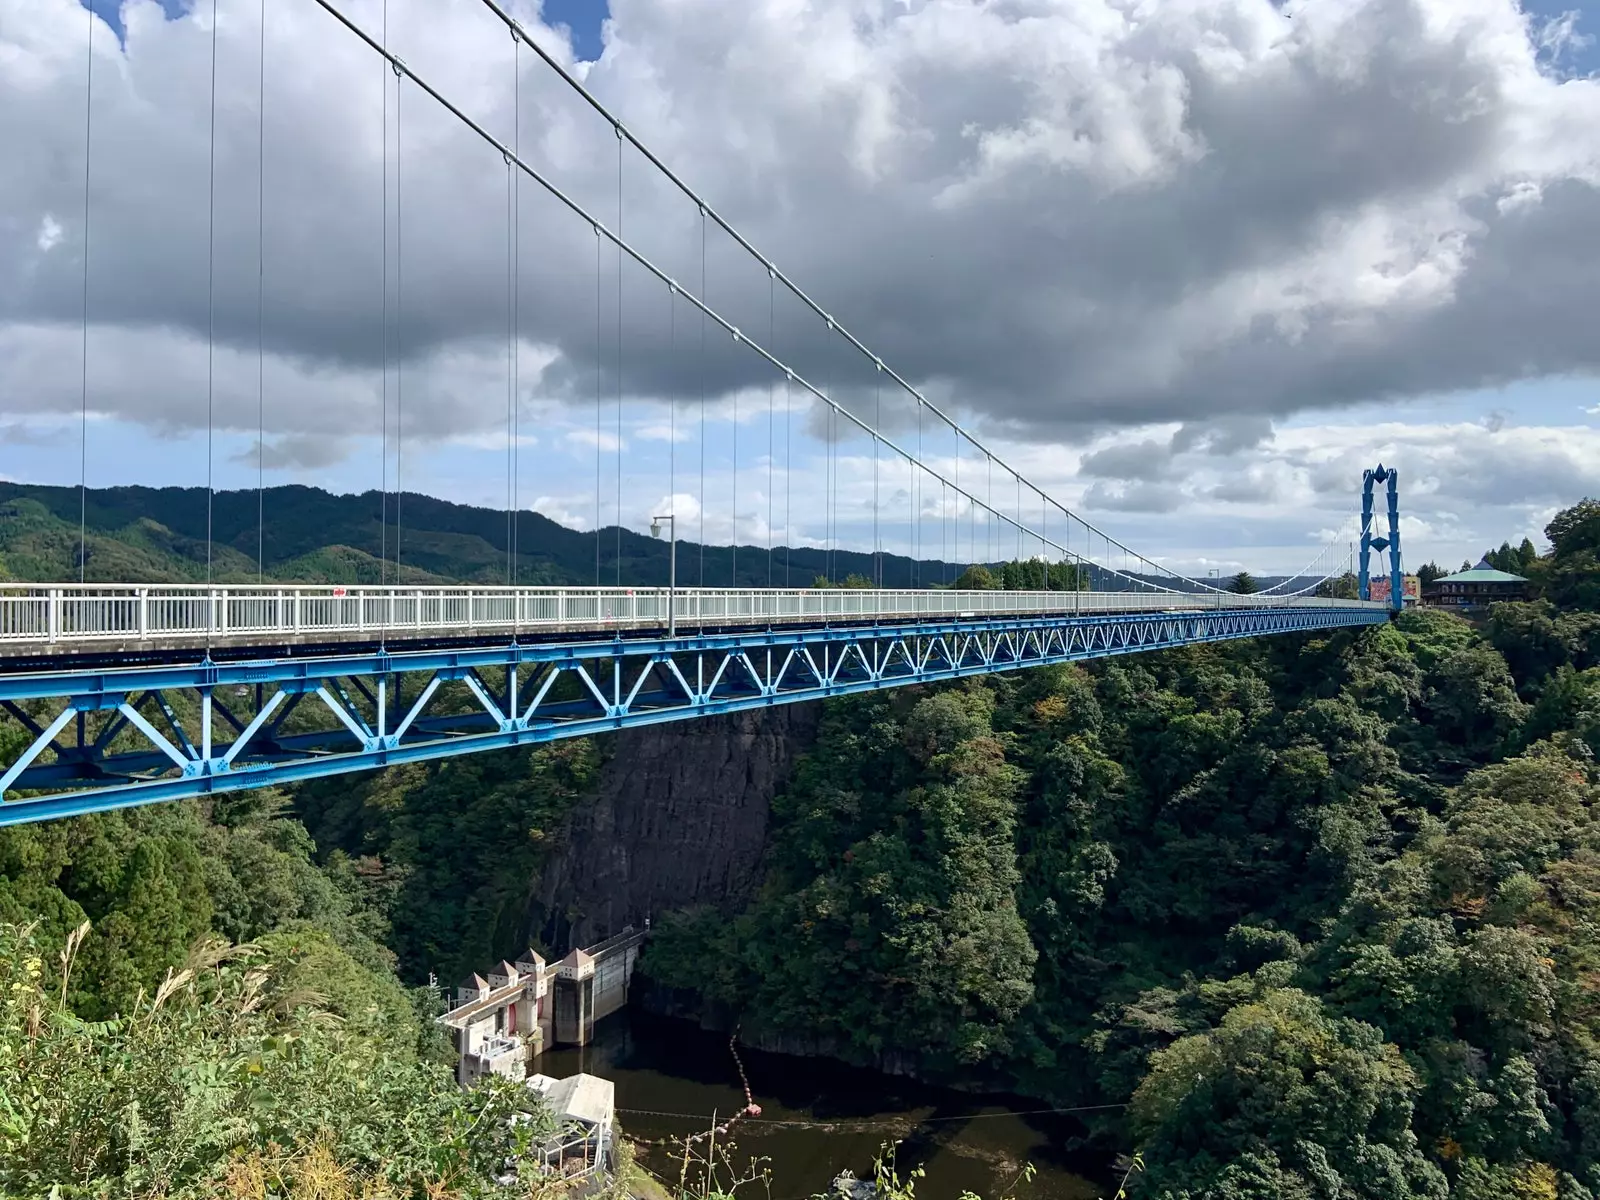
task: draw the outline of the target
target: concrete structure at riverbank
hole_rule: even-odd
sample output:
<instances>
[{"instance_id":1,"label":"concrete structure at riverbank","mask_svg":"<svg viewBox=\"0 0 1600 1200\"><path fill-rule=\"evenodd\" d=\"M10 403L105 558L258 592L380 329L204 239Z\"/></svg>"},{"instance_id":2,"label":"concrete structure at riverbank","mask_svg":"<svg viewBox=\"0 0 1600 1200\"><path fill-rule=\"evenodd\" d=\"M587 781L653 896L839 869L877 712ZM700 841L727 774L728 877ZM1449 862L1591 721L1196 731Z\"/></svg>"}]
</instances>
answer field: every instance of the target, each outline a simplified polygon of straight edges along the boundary
<instances>
[{"instance_id":1,"label":"concrete structure at riverbank","mask_svg":"<svg viewBox=\"0 0 1600 1200\"><path fill-rule=\"evenodd\" d=\"M554 972L552 1000L553 1020L553 1043L563 1045L586 1045L593 1039L595 1022L619 1010L626 1004L629 987L645 934L629 929L587 950L574 950L557 965Z\"/></svg>"},{"instance_id":2,"label":"concrete structure at riverbank","mask_svg":"<svg viewBox=\"0 0 1600 1200\"><path fill-rule=\"evenodd\" d=\"M456 986L456 1005L438 1020L452 1031L458 1056L457 1077L463 1087L490 1073L520 1079L526 1076L528 1062L540 1053L547 1041L549 980L546 962L530 948L513 964L503 961L491 970L487 978L474 972Z\"/></svg>"},{"instance_id":3,"label":"concrete structure at riverbank","mask_svg":"<svg viewBox=\"0 0 1600 1200\"><path fill-rule=\"evenodd\" d=\"M549 965L531 948L514 964L503 961L491 969L487 978L474 972L455 987L455 1005L437 1020L451 1030L458 1055L457 1079L464 1087L489 1073L525 1080L532 1062L550 1045L585 1045L593 1038L595 1022L623 1008L645 934L629 929L586 950L575 949L557 964Z\"/></svg>"}]
</instances>

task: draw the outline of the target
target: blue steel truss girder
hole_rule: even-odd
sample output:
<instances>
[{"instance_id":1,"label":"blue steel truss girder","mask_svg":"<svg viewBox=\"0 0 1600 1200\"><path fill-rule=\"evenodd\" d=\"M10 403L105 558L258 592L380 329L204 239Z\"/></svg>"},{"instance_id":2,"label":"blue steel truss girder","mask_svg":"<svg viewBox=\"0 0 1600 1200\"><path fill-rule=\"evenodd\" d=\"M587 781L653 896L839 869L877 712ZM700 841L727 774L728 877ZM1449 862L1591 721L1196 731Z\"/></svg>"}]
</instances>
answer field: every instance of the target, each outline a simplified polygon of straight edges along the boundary
<instances>
[{"instance_id":1,"label":"blue steel truss girder","mask_svg":"<svg viewBox=\"0 0 1600 1200\"><path fill-rule=\"evenodd\" d=\"M29 718L32 743L12 764L0 763L0 787L37 794L0 804L0 826L302 780L323 776L917 683L1238 638L1383 623L1389 614L1376 608L1292 607L921 622L753 631L672 639L633 638L581 643L519 643L455 650L396 651L227 663L177 663L117 670L0 675L0 702L62 702L55 717ZM255 686L256 710L247 721L226 712L233 740L214 743L217 688ZM110 735L83 743L82 714L112 709L118 732L143 734L143 748L109 755ZM287 711L309 695L334 719L328 728L284 734ZM163 692L188 691L199 696L199 739L185 732ZM442 683L460 681L475 710L426 714ZM170 740L138 711L148 698L159 707L176 738ZM54 740L77 717L80 745L64 748ZM569 675L580 685L571 697L553 698L554 684ZM491 688L482 670L505 671L505 690ZM404 679L426 680L416 695L401 701ZM36 763L47 750L57 759Z\"/></svg>"}]
</instances>

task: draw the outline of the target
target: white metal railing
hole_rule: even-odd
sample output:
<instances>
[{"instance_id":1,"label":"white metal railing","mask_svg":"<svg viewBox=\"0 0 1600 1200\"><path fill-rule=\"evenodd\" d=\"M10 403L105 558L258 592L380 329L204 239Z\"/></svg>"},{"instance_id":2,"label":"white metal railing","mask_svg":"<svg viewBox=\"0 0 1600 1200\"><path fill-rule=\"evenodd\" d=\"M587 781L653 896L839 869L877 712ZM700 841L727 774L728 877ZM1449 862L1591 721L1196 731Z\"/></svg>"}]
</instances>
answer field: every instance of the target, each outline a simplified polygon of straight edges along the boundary
<instances>
[{"instance_id":1,"label":"white metal railing","mask_svg":"<svg viewBox=\"0 0 1600 1200\"><path fill-rule=\"evenodd\" d=\"M1184 611L1231 607L1387 607L1384 603L1302 597L1126 592L762 589L668 588L568 588L271 586L0 584L0 651L91 644L301 641L310 639L359 640L372 637L467 636L490 633L657 627L667 623L669 602L679 629L732 624L793 624L835 619L995 616L1028 614Z\"/></svg>"}]
</instances>

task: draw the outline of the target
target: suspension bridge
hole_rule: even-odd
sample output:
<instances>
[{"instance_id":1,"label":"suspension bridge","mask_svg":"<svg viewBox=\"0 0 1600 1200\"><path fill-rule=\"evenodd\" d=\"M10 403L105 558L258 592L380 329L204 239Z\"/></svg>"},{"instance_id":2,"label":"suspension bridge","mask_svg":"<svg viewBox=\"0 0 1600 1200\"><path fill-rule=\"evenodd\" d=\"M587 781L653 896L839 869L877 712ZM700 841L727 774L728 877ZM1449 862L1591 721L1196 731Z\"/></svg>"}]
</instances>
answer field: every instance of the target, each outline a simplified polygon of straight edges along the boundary
<instances>
[{"instance_id":1,"label":"suspension bridge","mask_svg":"<svg viewBox=\"0 0 1600 1200\"><path fill-rule=\"evenodd\" d=\"M334 0L293 0L326 14L329 34L362 46L384 73L382 502L381 584L301 585L270 580L263 546L271 512L261 509L257 579L248 583L212 579L213 450L207 441L206 583L180 585L86 580L87 512L80 516L78 581L0 584L0 706L19 736L0 738L0 824L31 822L919 683L1210 642L1381 624L1403 604L1397 472L1382 465L1364 474L1359 513L1359 564L1346 560L1343 540L1327 539L1304 568L1249 596L1181 575L1129 547L1056 499L869 348L687 183L497 0L481 0L486 19L510 32L512 72L543 71L608 126L618 151L617 211L610 224L529 159L518 126L505 138L390 49L384 29L370 29ZM404 95L431 104L505 169L507 192L506 582L492 586L411 585L402 571L401 469L406 423L390 402L390 212L401 256L398 161L391 198L388 117ZM785 543L809 536L793 519L792 410L828 430L821 496L800 496L824 525L814 544L866 546L876 563L895 545L923 564L937 536L940 563L996 564L1003 549L1040 581L1037 590L964 590L929 570L921 587L857 587L721 587L678 583L678 513L650 512L652 530L671 544L667 586L624 579L619 551L610 584L601 582L603 541L624 527L623 268L663 293L674 320L686 308L704 349L707 330L730 342L768 398L765 504L769 579L776 583L775 509L781 492ZM615 519L602 522L603 397L595 390L595 585L536 588L519 584L519 261L522 186L552 199L561 218L595 240L596 356L603 245L616 255ZM699 280L684 280L623 234L623 151L627 149L698 217ZM705 240L712 228L750 261L764 282L768 333L708 298ZM780 355L772 332L778 290L853 366L825 386L796 354ZM85 121L84 344L89 355L89 229L93 128ZM871 444L871 466L844 483L835 448L848 436ZM699 397L700 485L693 505L703 544L707 510L705 384ZM738 417L734 416L730 527L740 528ZM217 15L211 7L213 161L215 157ZM1372 552L1386 553L1384 599L1374 597ZM260 4L262 108L265 112L267 5ZM1329 581L1351 574L1357 595L1340 599ZM401 379L407 347L397 336L392 372ZM882 420L884 390L903 411ZM215 272L215 189L208 270ZM841 485L862 497L854 508L839 499ZM783 395L781 468L777 437L779 392ZM89 401L86 366L82 417L87 440ZM675 456L668 508L679 502Z\"/></svg>"}]
</instances>

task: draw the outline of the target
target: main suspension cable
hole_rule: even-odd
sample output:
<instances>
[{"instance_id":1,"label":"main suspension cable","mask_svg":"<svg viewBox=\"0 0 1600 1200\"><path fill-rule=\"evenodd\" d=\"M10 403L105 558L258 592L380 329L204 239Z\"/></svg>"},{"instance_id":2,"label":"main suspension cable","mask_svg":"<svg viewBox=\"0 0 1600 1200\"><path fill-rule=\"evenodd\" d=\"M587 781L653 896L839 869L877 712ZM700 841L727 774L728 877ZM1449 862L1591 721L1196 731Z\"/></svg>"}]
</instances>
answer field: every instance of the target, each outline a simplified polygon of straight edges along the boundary
<instances>
[{"instance_id":1,"label":"main suspension cable","mask_svg":"<svg viewBox=\"0 0 1600 1200\"><path fill-rule=\"evenodd\" d=\"M480 0L502 22L598 114L614 127L620 137L627 139L681 193L700 207L703 215L718 224L745 252L774 274L797 299L834 325L834 318L797 283L764 254L634 134L579 79L530 35L499 0ZM889 367L842 323L837 329L856 350L940 420L957 430L961 428L955 419L925 397L909 381ZM1068 518L1086 525L1107 542L1154 570L1164 570L1054 500L1049 501ZM1205 590L1218 590L1167 569L1166 573ZM1002 458L1000 466L1015 471ZM968 434L975 447L982 445ZM1042 496L1044 492L1030 483Z\"/></svg>"},{"instance_id":2,"label":"main suspension cable","mask_svg":"<svg viewBox=\"0 0 1600 1200\"><path fill-rule=\"evenodd\" d=\"M398 73L403 73L454 117L500 153L510 156L519 168L571 211L592 226L599 237L603 237L664 283L673 284L674 280L647 256L609 229L581 204L537 170L521 160L501 141L392 55L329 0L314 0L317 4L375 51L389 59ZM685 291L684 295L702 314L702 327L706 319L713 321L740 343L778 369L793 370L769 350L751 338L702 298ZM1109 547L1113 546L1159 573L1183 579L1197 590L1221 591L1161 568L1143 556L1071 513L1055 501L1051 501L1059 511L1098 533ZM830 406L836 416L840 415L870 436L877 433L856 416L829 398L823 391L796 372L793 377L800 385ZM706 221L715 218L711 210L702 204L702 274L704 270L704 230ZM897 454L909 460L911 456L895 442L878 434L881 441ZM541 57L548 58L509 18L507 22ZM885 365L885 372L914 395L920 395ZM992 521L1014 521L992 510L992 506L985 504L985 508ZM657 160L623 129L623 134L652 161ZM922 400L936 416L950 424L950 419L935 406ZM1134 582L1145 583L1135 576L1108 568L1113 573ZM819 313L823 311L790 284L791 289ZM851 344L861 348L861 344L846 331L839 327ZM963 493L975 509L982 502L968 493ZM832 317L825 315L830 331L837 327ZM774 266L776 279L787 280L786 276ZM1180 593L1183 589L1160 587L1162 591ZM728 230L743 245L747 245L736 231ZM979 443L969 435L964 436L977 447ZM1062 549L1059 543L1049 540L1051 547ZM987 458L993 459L992 452L985 451ZM1038 536L1038 531L1028 530L1031 535ZM874 357L875 364L882 361Z\"/></svg>"}]
</instances>

